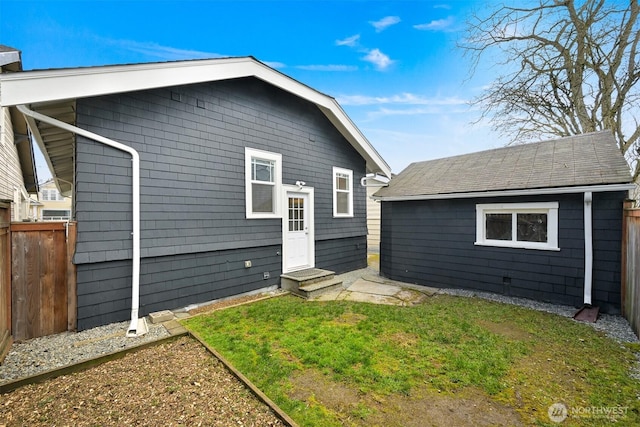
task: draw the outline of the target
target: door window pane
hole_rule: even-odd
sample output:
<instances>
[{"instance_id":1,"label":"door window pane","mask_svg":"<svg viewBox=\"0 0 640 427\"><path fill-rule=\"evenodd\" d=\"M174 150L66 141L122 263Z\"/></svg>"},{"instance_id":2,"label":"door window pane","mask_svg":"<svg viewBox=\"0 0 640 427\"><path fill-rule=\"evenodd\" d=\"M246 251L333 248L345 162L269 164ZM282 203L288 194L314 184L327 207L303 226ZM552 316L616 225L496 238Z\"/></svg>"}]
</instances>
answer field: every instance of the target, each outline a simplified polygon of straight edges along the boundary
<instances>
[{"instance_id":1,"label":"door window pane","mask_svg":"<svg viewBox=\"0 0 640 427\"><path fill-rule=\"evenodd\" d=\"M289 200L289 212L288 216L289 220L288 223L289 231L304 231L304 199L300 198L290 197Z\"/></svg>"}]
</instances>

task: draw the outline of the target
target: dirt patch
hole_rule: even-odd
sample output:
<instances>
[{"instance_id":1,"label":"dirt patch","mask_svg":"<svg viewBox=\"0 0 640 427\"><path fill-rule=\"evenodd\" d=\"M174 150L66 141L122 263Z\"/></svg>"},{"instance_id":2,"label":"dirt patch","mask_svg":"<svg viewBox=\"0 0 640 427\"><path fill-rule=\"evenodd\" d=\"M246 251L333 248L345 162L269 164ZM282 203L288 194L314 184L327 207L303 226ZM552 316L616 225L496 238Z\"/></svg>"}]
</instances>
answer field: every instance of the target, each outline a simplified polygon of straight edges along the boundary
<instances>
[{"instance_id":1,"label":"dirt patch","mask_svg":"<svg viewBox=\"0 0 640 427\"><path fill-rule=\"evenodd\" d=\"M336 382L316 370L297 371L291 379L292 387L288 397L312 404L319 404L331 411L338 417L343 425L360 426L401 426L405 427L440 426L446 427L457 426L523 426L519 413L507 406L496 402L480 391L468 389L461 393L454 395L439 394L427 389L412 390L411 395L395 395L382 396L371 393L363 393L347 385Z\"/></svg>"},{"instance_id":2,"label":"dirt patch","mask_svg":"<svg viewBox=\"0 0 640 427\"><path fill-rule=\"evenodd\" d=\"M26 386L1 396L0 401L0 426L35 426L72 425L76 426L117 425L172 426L178 425L237 426L284 426L273 412L197 342L189 338L184 337L175 341L131 353L120 359L111 361L85 371Z\"/></svg>"},{"instance_id":3,"label":"dirt patch","mask_svg":"<svg viewBox=\"0 0 640 427\"><path fill-rule=\"evenodd\" d=\"M532 339L531 334L516 326L511 322L500 323L487 320L478 320L478 325L482 327L495 334L503 336L509 339L515 340L526 341Z\"/></svg>"},{"instance_id":4,"label":"dirt patch","mask_svg":"<svg viewBox=\"0 0 640 427\"><path fill-rule=\"evenodd\" d=\"M334 319L333 319L331 323L339 325L352 326L356 325L367 318L365 315L356 313L346 312Z\"/></svg>"}]
</instances>

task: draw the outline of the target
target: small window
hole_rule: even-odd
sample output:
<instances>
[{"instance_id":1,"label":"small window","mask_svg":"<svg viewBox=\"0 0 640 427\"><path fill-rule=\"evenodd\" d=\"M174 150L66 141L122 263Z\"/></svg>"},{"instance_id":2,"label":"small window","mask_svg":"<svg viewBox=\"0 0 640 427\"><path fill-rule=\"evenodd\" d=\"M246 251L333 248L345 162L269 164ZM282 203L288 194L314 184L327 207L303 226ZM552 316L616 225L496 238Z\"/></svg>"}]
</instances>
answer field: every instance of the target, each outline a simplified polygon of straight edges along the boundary
<instances>
[{"instance_id":1,"label":"small window","mask_svg":"<svg viewBox=\"0 0 640 427\"><path fill-rule=\"evenodd\" d=\"M351 170L334 167L333 170L333 207L334 217L353 217L353 173Z\"/></svg>"},{"instance_id":2,"label":"small window","mask_svg":"<svg viewBox=\"0 0 640 427\"><path fill-rule=\"evenodd\" d=\"M245 151L245 173L246 195L246 218L270 218L279 217L279 198L281 183L281 168L282 160L280 154L246 148Z\"/></svg>"},{"instance_id":3,"label":"small window","mask_svg":"<svg viewBox=\"0 0 640 427\"><path fill-rule=\"evenodd\" d=\"M558 202L549 202L547 203L500 204L482 204L476 205L476 245L495 246L549 250L558 250Z\"/></svg>"}]
</instances>

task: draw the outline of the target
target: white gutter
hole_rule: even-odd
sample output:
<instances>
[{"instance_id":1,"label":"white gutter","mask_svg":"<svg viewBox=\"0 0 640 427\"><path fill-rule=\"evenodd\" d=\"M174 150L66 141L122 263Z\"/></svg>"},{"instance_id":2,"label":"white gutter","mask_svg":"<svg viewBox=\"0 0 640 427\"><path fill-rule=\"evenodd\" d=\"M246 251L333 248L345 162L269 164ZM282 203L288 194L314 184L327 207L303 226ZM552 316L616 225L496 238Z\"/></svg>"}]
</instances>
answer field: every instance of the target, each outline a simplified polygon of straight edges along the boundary
<instances>
[{"instance_id":1,"label":"white gutter","mask_svg":"<svg viewBox=\"0 0 640 427\"><path fill-rule=\"evenodd\" d=\"M132 277L132 295L131 322L126 334L129 337L134 337L146 333L144 321L141 329L138 326L140 322L138 317L139 307L140 245L140 166L139 155L136 150L128 146L94 133L31 110L24 105L16 105L17 109L24 115L33 119L41 121L65 130L128 153L132 156L132 176L133 180L132 184L133 206L132 218L133 222L133 230L132 234L133 240ZM29 118L26 122L30 123Z\"/></svg>"},{"instance_id":2,"label":"white gutter","mask_svg":"<svg viewBox=\"0 0 640 427\"><path fill-rule=\"evenodd\" d=\"M585 250L584 295L584 304L590 306L592 303L592 281L593 259L592 225L592 204L593 198L591 192L584 192L584 240Z\"/></svg>"},{"instance_id":3,"label":"white gutter","mask_svg":"<svg viewBox=\"0 0 640 427\"><path fill-rule=\"evenodd\" d=\"M602 192L625 191L631 190L635 188L635 184L630 183L624 184L611 184L589 185L570 187L558 187L531 189L483 191L462 193L452 193L419 195L395 196L378 196L372 197L376 200L387 201L434 200L472 198L495 197L541 195L579 193L590 192Z\"/></svg>"}]
</instances>

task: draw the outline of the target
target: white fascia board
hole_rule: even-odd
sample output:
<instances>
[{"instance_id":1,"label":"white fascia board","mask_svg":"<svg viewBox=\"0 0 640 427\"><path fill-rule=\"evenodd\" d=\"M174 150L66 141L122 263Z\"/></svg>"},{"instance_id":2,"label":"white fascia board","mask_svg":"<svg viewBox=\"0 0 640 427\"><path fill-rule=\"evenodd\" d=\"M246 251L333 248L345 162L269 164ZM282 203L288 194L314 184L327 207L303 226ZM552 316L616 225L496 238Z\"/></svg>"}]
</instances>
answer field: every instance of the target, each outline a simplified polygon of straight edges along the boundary
<instances>
[{"instance_id":1,"label":"white fascia board","mask_svg":"<svg viewBox=\"0 0 640 427\"><path fill-rule=\"evenodd\" d=\"M111 94L209 81L214 81L247 76L252 74L251 69L259 62L248 58L207 60L125 65L31 71L1 75L2 93L0 93L0 104L4 106L26 105L30 104Z\"/></svg>"},{"instance_id":2,"label":"white fascia board","mask_svg":"<svg viewBox=\"0 0 640 427\"><path fill-rule=\"evenodd\" d=\"M628 184L608 184L588 186L563 187L532 189L492 191L482 192L456 193L425 195L401 196L372 196L373 200L386 201L402 201L425 200L455 199L470 198L477 198L500 197L562 194L592 192L602 192L627 191L635 188L635 184L630 183Z\"/></svg>"},{"instance_id":3,"label":"white fascia board","mask_svg":"<svg viewBox=\"0 0 640 427\"><path fill-rule=\"evenodd\" d=\"M353 123L334 99L311 88L265 65L251 57L202 60L93 67L20 72L0 75L0 83L2 87L0 94L0 105L5 106L27 105L55 101L105 95L181 85L248 77L255 77L291 93L316 105L366 160L368 164L374 164L385 176L391 177L391 169Z\"/></svg>"}]
</instances>

